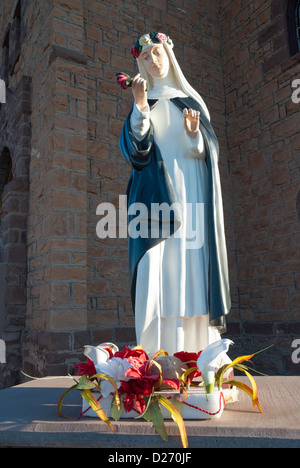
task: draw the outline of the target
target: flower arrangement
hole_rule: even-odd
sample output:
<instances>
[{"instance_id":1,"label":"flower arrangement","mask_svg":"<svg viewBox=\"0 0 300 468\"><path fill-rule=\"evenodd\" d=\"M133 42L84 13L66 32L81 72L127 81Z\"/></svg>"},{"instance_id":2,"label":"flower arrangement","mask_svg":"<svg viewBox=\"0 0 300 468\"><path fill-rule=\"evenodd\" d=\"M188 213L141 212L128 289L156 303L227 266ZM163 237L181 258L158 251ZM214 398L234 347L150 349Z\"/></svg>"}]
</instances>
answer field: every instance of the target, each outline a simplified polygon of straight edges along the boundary
<instances>
[{"instance_id":1,"label":"flower arrangement","mask_svg":"<svg viewBox=\"0 0 300 468\"><path fill-rule=\"evenodd\" d=\"M181 396L181 403L189 398L189 390L205 389L206 398L218 391L220 402L223 397L222 388L225 381L227 385L234 386L244 391L252 398L253 406L258 408L262 412L257 394L257 387L255 381L244 362L250 360L254 354L239 357L232 361L228 358L227 353L229 346L234 343L226 338L217 341L198 353L180 352L170 356L165 351L161 350L151 357L139 346L132 348L126 347L120 351L117 346L112 343L103 343L95 347L86 345L84 352L88 362L75 365L79 381L75 380L75 384L64 392L58 402L57 409L60 416L65 417L62 413L62 403L67 393L73 389L79 390L83 399L102 421L114 430L110 420L101 404L101 399L111 398L110 415L115 420L119 420L124 412L128 413L134 410L138 418L142 417L146 420L152 422L156 430L163 440L167 440L167 436L162 409L172 416L179 428L183 447L187 448L188 444L184 421L178 399L172 398L172 394ZM226 380L226 376L234 368L243 371L248 377L251 383L251 388L238 380ZM171 397L164 396L167 389ZM97 391L100 397L96 398Z\"/></svg>"}]
</instances>

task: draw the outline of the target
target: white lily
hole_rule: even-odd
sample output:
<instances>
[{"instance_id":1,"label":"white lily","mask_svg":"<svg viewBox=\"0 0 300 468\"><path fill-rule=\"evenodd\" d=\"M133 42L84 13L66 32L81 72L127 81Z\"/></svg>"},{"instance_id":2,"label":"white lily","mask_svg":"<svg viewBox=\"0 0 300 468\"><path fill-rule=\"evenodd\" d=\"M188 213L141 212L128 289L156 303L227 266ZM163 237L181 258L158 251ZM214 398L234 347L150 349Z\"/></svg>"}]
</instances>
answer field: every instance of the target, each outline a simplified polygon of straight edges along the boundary
<instances>
[{"instance_id":1,"label":"white lily","mask_svg":"<svg viewBox=\"0 0 300 468\"><path fill-rule=\"evenodd\" d=\"M212 393L214 388L215 370L221 367L221 363L225 364L226 360L230 362L230 360L226 354L228 350L230 345L233 344L233 341L226 339L221 339L207 346L202 352L199 357L197 361L197 366L202 376L206 389L206 393Z\"/></svg>"},{"instance_id":2,"label":"white lily","mask_svg":"<svg viewBox=\"0 0 300 468\"><path fill-rule=\"evenodd\" d=\"M95 364L96 371L100 374L104 374L112 378L116 384L118 389L120 388L121 384L120 380L126 381L129 379L125 375L127 370L132 367L126 358L122 359L117 357L113 357L105 362ZM113 385L107 380L103 380L101 383L101 392L104 397L108 397L110 393L114 391Z\"/></svg>"},{"instance_id":3,"label":"white lily","mask_svg":"<svg viewBox=\"0 0 300 468\"><path fill-rule=\"evenodd\" d=\"M84 346L84 355L89 358L93 362L95 366L100 363L104 363L110 358L110 354L107 350L107 348L111 350L114 355L119 349L116 345L112 343L106 342L107 343L102 343L97 346L93 346L89 345Z\"/></svg>"}]
</instances>

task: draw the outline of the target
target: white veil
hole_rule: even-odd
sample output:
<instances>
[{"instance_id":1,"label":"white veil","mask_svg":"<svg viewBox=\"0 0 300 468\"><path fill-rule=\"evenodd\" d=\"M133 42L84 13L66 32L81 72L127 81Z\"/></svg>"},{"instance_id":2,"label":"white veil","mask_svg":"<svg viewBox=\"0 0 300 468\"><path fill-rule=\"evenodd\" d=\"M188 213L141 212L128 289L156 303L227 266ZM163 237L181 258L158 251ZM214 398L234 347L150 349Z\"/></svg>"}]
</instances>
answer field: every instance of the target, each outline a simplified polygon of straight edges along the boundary
<instances>
[{"instance_id":1,"label":"white veil","mask_svg":"<svg viewBox=\"0 0 300 468\"><path fill-rule=\"evenodd\" d=\"M210 115L207 107L204 101L197 91L189 84L184 75L180 67L173 51L173 43L169 44L166 40L162 44L169 58L170 64L170 71L172 71L175 79L176 85L181 92L188 96L192 98L200 104L208 120L210 120ZM138 67L141 75L147 82L148 88L150 95L153 88L153 78L147 71L143 64L143 60L141 58L137 58Z\"/></svg>"}]
</instances>

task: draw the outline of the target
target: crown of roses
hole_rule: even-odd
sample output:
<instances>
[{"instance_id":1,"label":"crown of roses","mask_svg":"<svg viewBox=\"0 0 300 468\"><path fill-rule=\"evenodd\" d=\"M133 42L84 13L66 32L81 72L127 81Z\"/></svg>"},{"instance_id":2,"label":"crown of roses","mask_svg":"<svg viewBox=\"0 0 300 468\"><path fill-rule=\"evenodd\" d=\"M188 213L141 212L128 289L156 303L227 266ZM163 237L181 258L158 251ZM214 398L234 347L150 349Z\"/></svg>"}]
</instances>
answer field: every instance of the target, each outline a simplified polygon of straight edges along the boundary
<instances>
[{"instance_id":1,"label":"crown of roses","mask_svg":"<svg viewBox=\"0 0 300 468\"><path fill-rule=\"evenodd\" d=\"M144 34L141 38L139 38L135 44L131 49L131 51L132 55L136 58L138 58L143 48L144 47L150 45L167 42L170 45L172 45L172 41L169 36L167 36L163 33L157 32L153 32L148 34Z\"/></svg>"}]
</instances>

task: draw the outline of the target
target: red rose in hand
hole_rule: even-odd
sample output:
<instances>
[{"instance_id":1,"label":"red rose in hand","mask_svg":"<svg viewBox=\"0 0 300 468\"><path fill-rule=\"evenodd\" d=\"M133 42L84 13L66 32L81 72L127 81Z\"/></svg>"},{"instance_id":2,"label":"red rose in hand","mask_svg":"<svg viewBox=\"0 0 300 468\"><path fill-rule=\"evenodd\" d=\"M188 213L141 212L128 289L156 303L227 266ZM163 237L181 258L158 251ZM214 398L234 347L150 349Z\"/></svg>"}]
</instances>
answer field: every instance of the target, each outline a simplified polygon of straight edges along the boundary
<instances>
[{"instance_id":1,"label":"red rose in hand","mask_svg":"<svg viewBox=\"0 0 300 468\"><path fill-rule=\"evenodd\" d=\"M117 81L119 85L120 85L122 89L126 89L131 86L132 82L132 78L128 75L123 73L117 73Z\"/></svg>"}]
</instances>

